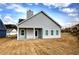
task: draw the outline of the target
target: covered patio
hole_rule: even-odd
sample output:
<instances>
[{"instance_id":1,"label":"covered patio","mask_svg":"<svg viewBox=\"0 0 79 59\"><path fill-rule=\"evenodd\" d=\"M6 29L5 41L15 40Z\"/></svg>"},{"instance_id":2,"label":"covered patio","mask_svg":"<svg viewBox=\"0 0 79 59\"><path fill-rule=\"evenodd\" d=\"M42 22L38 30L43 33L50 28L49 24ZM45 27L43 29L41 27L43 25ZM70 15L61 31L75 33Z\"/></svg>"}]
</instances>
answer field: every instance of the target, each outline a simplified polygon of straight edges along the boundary
<instances>
[{"instance_id":1,"label":"covered patio","mask_svg":"<svg viewBox=\"0 0 79 59\"><path fill-rule=\"evenodd\" d=\"M42 28L19 28L18 31L19 34L16 35L19 35L19 39L31 39L42 38Z\"/></svg>"}]
</instances>

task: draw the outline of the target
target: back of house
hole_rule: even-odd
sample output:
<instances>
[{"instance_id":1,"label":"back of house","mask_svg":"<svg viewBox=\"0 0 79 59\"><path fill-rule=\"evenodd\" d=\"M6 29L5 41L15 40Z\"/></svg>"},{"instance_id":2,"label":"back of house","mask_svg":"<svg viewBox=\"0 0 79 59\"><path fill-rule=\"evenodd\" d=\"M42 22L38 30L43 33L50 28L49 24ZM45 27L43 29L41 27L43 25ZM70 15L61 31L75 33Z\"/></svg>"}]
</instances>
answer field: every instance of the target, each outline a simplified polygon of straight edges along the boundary
<instances>
[{"instance_id":1,"label":"back of house","mask_svg":"<svg viewBox=\"0 0 79 59\"><path fill-rule=\"evenodd\" d=\"M61 26L51 18L44 12L42 11L34 15L33 12L34 11L28 10L27 13L27 19L24 19L19 22L17 26L17 32L18 30L17 35L17 40L22 39L31 39L44 38L42 39L47 38L61 38Z\"/></svg>"}]
</instances>

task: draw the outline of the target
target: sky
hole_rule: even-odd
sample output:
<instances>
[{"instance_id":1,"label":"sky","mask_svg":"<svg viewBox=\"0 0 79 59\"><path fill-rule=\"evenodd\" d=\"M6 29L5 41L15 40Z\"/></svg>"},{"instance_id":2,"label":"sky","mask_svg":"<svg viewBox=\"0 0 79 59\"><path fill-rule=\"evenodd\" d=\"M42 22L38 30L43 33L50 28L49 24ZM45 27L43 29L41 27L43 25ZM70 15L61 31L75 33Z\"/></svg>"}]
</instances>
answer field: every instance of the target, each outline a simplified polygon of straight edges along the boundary
<instances>
[{"instance_id":1,"label":"sky","mask_svg":"<svg viewBox=\"0 0 79 59\"><path fill-rule=\"evenodd\" d=\"M68 27L73 25L79 23L79 3L0 3L0 18L3 22L5 24L17 24L20 18L24 19L28 18L26 17L27 15L26 14L28 10L32 10L34 14L34 15L41 11L43 11L48 15L55 21L59 24L64 27Z\"/></svg>"}]
</instances>

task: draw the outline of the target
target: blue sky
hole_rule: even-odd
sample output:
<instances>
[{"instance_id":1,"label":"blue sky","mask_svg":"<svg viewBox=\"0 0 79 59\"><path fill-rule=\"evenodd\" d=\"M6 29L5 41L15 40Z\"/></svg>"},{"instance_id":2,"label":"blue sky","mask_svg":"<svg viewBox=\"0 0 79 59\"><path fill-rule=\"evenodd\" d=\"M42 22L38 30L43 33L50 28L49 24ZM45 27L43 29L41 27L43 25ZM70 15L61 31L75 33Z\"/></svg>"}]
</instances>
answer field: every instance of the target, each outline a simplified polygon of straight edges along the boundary
<instances>
[{"instance_id":1,"label":"blue sky","mask_svg":"<svg viewBox=\"0 0 79 59\"><path fill-rule=\"evenodd\" d=\"M27 10L31 9L34 13L35 14L41 11L43 11L47 14L53 19L57 22L62 26L69 26L79 23L79 3L0 3L0 17L5 24L17 24L19 18L24 18L25 19L26 18L26 14Z\"/></svg>"}]
</instances>

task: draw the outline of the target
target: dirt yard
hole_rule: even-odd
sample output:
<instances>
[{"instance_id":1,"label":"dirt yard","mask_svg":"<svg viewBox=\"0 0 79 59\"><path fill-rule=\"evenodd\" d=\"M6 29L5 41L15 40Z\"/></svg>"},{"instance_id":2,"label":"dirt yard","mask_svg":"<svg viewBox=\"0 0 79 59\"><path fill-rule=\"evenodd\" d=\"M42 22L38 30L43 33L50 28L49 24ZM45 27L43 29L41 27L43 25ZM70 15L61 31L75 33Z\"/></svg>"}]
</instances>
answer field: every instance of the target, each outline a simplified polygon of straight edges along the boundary
<instances>
[{"instance_id":1,"label":"dirt yard","mask_svg":"<svg viewBox=\"0 0 79 59\"><path fill-rule=\"evenodd\" d=\"M66 55L64 54L68 55L75 54L79 54L79 42L76 37L74 37L71 35L67 33L63 33L62 36L62 38L60 39L40 39L34 40L36 39L24 40L17 40L13 38L0 38L0 54L3 55Z\"/></svg>"}]
</instances>

